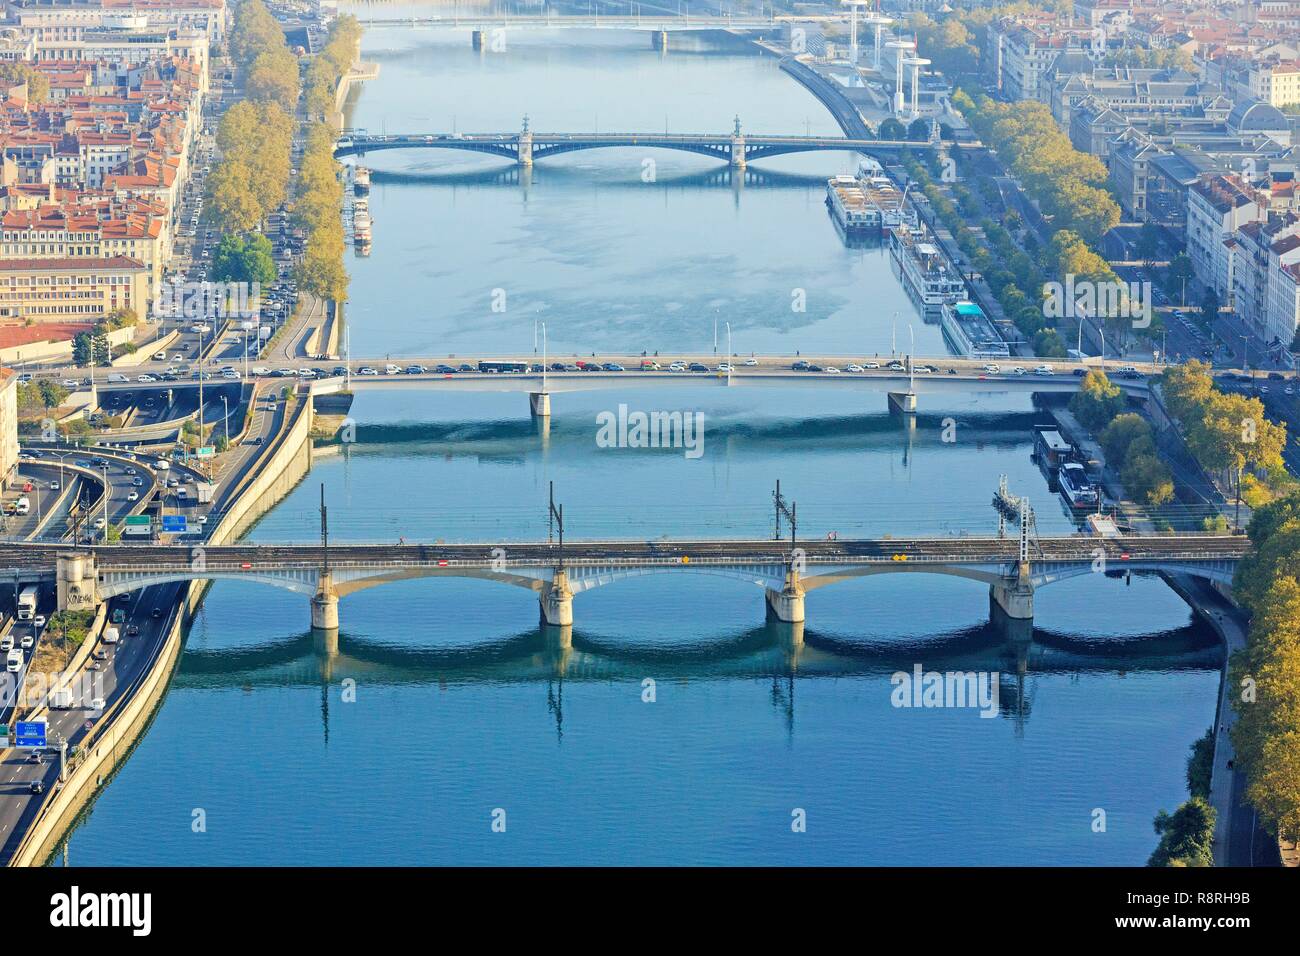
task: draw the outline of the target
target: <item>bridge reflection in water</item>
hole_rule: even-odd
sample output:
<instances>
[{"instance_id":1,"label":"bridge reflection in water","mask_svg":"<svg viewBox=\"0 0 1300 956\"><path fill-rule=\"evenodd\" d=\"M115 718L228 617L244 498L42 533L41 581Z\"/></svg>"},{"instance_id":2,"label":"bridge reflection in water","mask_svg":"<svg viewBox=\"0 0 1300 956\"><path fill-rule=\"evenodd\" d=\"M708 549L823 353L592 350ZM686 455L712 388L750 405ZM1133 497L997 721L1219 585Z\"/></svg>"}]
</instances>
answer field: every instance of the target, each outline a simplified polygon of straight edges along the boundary
<instances>
[{"instance_id":1,"label":"bridge reflection in water","mask_svg":"<svg viewBox=\"0 0 1300 956\"><path fill-rule=\"evenodd\" d=\"M1035 628L1032 642L1008 641L993 624L972 625L924 639L858 641L793 624L771 621L702 643L667 645L544 625L471 646L442 647L404 646L362 632L310 631L290 635L280 642L216 650L187 647L172 685L174 689L241 689L319 687L323 737L328 741L330 703L338 700L345 680L369 687L534 684L544 687L559 737L563 730L563 689L565 682L640 683L650 676L660 685L705 680L771 680L773 703L794 732L794 700L798 681L867 677L885 678L923 662L926 671L996 674L999 681L998 716L1015 720L1022 731L1033 705L1027 679L1034 674L1121 673L1218 669L1223 663L1223 649L1209 628L1198 622L1156 633L1096 641Z\"/></svg>"}]
</instances>

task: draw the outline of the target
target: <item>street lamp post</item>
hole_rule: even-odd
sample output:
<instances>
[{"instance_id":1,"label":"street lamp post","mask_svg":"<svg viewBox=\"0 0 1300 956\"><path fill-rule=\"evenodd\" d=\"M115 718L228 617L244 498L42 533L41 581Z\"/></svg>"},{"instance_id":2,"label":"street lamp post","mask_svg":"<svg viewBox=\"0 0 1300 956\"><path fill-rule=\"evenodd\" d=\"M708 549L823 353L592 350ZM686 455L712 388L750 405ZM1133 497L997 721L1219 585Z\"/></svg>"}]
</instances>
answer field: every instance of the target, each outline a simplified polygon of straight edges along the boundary
<instances>
[{"instance_id":1,"label":"street lamp post","mask_svg":"<svg viewBox=\"0 0 1300 956\"><path fill-rule=\"evenodd\" d=\"M221 396L223 404L223 427L226 447L229 447L229 424L228 397L224 394Z\"/></svg>"},{"instance_id":2,"label":"street lamp post","mask_svg":"<svg viewBox=\"0 0 1300 956\"><path fill-rule=\"evenodd\" d=\"M540 323L542 347L542 390L545 394L547 383L547 349L546 326L544 321Z\"/></svg>"},{"instance_id":3,"label":"street lamp post","mask_svg":"<svg viewBox=\"0 0 1300 956\"><path fill-rule=\"evenodd\" d=\"M733 353L731 339L731 329L729 321L726 322L727 348L727 354L726 358L727 366L727 381L730 386L732 373L732 357Z\"/></svg>"}]
</instances>

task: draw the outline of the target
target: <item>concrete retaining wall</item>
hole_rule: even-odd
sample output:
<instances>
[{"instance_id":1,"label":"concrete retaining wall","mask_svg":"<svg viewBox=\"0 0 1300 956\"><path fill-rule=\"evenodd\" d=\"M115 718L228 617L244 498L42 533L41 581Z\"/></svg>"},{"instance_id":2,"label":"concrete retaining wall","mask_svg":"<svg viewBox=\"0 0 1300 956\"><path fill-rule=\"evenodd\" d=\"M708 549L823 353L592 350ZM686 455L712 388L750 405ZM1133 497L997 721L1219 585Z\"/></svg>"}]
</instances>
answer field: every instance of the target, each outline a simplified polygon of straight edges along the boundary
<instances>
[{"instance_id":1,"label":"concrete retaining wall","mask_svg":"<svg viewBox=\"0 0 1300 956\"><path fill-rule=\"evenodd\" d=\"M10 864L16 866L40 865L53 853L64 835L137 742L162 700L180 656L185 632L210 582L192 581L182 602L171 611L166 635L154 661L139 680L130 696L114 705L118 712L106 714L102 732L90 743L66 783L54 790ZM212 531L208 540L215 545L233 541L288 493L310 469L312 450L309 436L313 417L312 403L308 391L300 392L288 427L272 443L263 464L253 476L247 477L230 493L236 500ZM95 621L101 626L108 606L103 603ZM89 635L85 647L86 654L94 642ZM91 633L98 640L98 626Z\"/></svg>"}]
</instances>

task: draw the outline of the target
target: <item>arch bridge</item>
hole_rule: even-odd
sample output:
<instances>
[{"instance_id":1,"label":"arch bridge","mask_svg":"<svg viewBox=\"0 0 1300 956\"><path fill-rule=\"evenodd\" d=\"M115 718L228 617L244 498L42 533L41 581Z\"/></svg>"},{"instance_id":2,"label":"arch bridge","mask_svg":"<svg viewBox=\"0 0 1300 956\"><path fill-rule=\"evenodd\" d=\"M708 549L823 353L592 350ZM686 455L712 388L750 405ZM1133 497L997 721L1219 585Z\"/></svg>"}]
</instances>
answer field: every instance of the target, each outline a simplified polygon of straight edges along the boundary
<instances>
[{"instance_id":1,"label":"arch bridge","mask_svg":"<svg viewBox=\"0 0 1300 956\"><path fill-rule=\"evenodd\" d=\"M826 136L758 136L742 133L738 116L732 132L719 134L619 133L533 133L526 117L521 133L425 133L388 135L344 134L336 143L335 158L396 149L451 149L499 156L524 166L532 165L535 160L577 151L605 148L659 148L689 152L726 162L741 169L752 160L802 152L836 150L856 151L881 160L894 161L903 150L939 150L976 148L971 144L944 143L933 137L927 141L916 141Z\"/></svg>"},{"instance_id":2,"label":"arch bridge","mask_svg":"<svg viewBox=\"0 0 1300 956\"><path fill-rule=\"evenodd\" d=\"M6 545L0 552L0 578L57 580L60 609L89 609L117 595L154 585L191 580L246 580L295 591L311 598L313 627L325 630L338 629L338 599L357 591L407 579L450 577L483 579L536 592L543 622L560 628L573 624L573 597L591 589L650 574L683 573L711 575L743 581L764 588L769 616L784 622L804 622L806 594L821 587L877 574L932 573L987 583L994 617L1027 637L1032 625L1034 591L1039 587L1088 573L1179 572L1230 585L1238 561L1250 550L1243 536L1199 534L1102 538L1082 535L1034 538L1022 531L1019 537L903 538L806 541L750 540L531 542L430 545L236 545L201 547L169 545L109 545L74 552L54 545Z\"/></svg>"}]
</instances>

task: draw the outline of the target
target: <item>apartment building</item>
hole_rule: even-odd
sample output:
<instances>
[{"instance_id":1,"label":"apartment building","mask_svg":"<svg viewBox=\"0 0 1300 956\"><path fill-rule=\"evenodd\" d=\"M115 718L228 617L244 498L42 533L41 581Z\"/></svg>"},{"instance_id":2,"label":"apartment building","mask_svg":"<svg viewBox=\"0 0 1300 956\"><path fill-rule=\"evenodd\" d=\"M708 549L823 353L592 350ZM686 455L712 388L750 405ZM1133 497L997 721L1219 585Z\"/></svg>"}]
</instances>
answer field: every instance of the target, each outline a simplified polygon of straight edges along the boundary
<instances>
[{"instance_id":1,"label":"apartment building","mask_svg":"<svg viewBox=\"0 0 1300 956\"><path fill-rule=\"evenodd\" d=\"M1248 223L1260 222L1267 217L1268 197L1252 187L1236 174L1218 174L1202 177L1188 190L1186 228L1187 251L1197 278L1206 286L1214 288L1221 302L1230 303L1234 296L1235 234Z\"/></svg>"},{"instance_id":2,"label":"apartment building","mask_svg":"<svg viewBox=\"0 0 1300 956\"><path fill-rule=\"evenodd\" d=\"M0 319L23 320L30 319L40 322L92 321L107 316L120 309L129 309L142 316L147 314L150 304L148 270L141 261L124 256L106 258L54 258L0 259Z\"/></svg>"},{"instance_id":3,"label":"apartment building","mask_svg":"<svg viewBox=\"0 0 1300 956\"><path fill-rule=\"evenodd\" d=\"M1234 236L1235 250L1233 307L1247 327L1267 342L1289 346L1294 338L1300 314L1297 310L1296 284L1300 269L1300 215L1289 213L1271 215L1262 221L1247 223Z\"/></svg>"}]
</instances>

